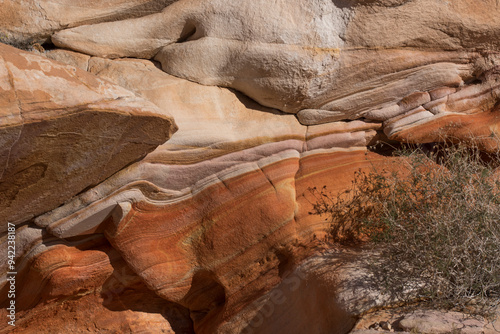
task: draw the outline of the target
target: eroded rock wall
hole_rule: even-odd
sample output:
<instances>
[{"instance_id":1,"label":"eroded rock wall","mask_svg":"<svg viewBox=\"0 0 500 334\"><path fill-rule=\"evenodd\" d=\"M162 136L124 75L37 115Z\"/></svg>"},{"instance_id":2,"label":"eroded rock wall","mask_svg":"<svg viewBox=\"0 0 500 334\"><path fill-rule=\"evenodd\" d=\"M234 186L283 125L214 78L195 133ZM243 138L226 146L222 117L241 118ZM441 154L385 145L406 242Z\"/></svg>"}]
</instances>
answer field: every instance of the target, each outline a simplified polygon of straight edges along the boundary
<instances>
[{"instance_id":1,"label":"eroded rock wall","mask_svg":"<svg viewBox=\"0 0 500 334\"><path fill-rule=\"evenodd\" d=\"M1 230L5 231L7 222L21 223L55 208L86 188L94 186L125 166L141 158L160 144L166 141L177 129L172 117L147 100L139 98L129 91L76 68L58 63L43 57L0 44L0 144L0 212Z\"/></svg>"},{"instance_id":2,"label":"eroded rock wall","mask_svg":"<svg viewBox=\"0 0 500 334\"><path fill-rule=\"evenodd\" d=\"M151 108L157 115L150 125L141 122L120 132L120 140L136 144L164 130L168 135L147 148L135 151L125 144L109 162L115 169L106 174L106 164L99 161L99 148L107 146L99 139L85 150L90 166L70 174L63 164L53 184L66 185L53 204L23 211L11 204L6 205L19 222L16 256L21 292L19 309L25 319L56 314L57 321L43 323L25 320L19 330L53 333L64 324L73 330L137 332L148 323L152 332L199 333L274 333L281 330L292 333L348 332L361 312L383 303L374 295L359 296L349 282L350 272L355 273L356 256L332 258L320 253L330 246L324 241L329 221L308 214L313 204L307 188L327 186L333 193L349 187L355 170L400 169L400 161L368 150L379 141L428 143L445 140L471 142L490 152L498 150L500 38L499 4L495 1L368 0L287 2L273 1L180 0L159 10L148 14L130 8L154 4L150 2L97 3L92 11L102 11L101 20L83 11L70 23L54 25L48 16L41 21L38 36L52 35L53 44L63 49L48 50L39 56L20 52L15 58L31 57L48 68L59 67L85 83L92 80L121 93L112 95L113 112L120 113L123 108ZM121 123L115 119L96 127L102 109L77 124L83 134L93 131L103 139ZM71 84L63 84L47 103L79 103L87 95L71 92ZM43 198L44 187L20 185L23 192L28 188L36 199ZM15 110L19 96L5 93L8 108ZM74 137L57 145L74 152ZM74 320L73 315L86 307L87 319ZM42 82L26 76L26 86L33 87ZM86 180L85 186L70 188L71 182ZM66 109L49 104L47 113ZM63 13L66 5L51 3L58 10ZM93 169L104 178L91 179ZM19 38L32 38L34 33L28 31ZM11 181L6 188L10 192L17 183ZM267 316L270 299L275 309ZM91 83L77 91L93 90ZM3 278L2 299L8 286ZM49 160L57 162L60 150ZM15 83L24 77L20 74L13 77ZM175 132L172 117L180 129Z\"/></svg>"}]
</instances>

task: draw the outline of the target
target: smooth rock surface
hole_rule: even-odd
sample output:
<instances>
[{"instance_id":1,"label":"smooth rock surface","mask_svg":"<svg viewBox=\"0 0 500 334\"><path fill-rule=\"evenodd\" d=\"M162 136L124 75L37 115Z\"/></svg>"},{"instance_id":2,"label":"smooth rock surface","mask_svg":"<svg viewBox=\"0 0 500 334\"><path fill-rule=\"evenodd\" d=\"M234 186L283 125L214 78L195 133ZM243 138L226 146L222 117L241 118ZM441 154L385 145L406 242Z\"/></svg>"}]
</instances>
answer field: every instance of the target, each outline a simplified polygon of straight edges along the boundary
<instances>
[{"instance_id":1,"label":"smooth rock surface","mask_svg":"<svg viewBox=\"0 0 500 334\"><path fill-rule=\"evenodd\" d=\"M19 229L20 245L16 258L21 276L23 330L54 332L67 322L67 330L135 332L146 326L153 332L239 333L347 333L361 313L392 303L370 284L370 278L355 256L323 253L329 220L308 214L314 203L309 188L327 186L332 193L349 188L354 172L401 168L401 161L366 150L378 142L392 140L425 143L443 140L474 142L490 153L498 147L500 18L498 1L444 0L321 0L293 2L282 0L181 0L152 15L131 11L134 18L85 25L61 31L51 37L56 46L73 50L48 50L44 56L70 64L121 87L132 96L140 96L173 115L180 128L170 139L143 158L77 195L64 193L65 203ZM59 182L89 178L86 171L77 171ZM9 95L6 111L14 116L16 97ZM35 319L60 314L52 323ZM7 144L16 140L13 134L5 136ZM84 309L86 319L73 319ZM58 24L48 28L44 31L60 30ZM0 287L4 293L7 285L2 279ZM122 133L140 133L136 128ZM116 20L106 14L102 20ZM154 134L155 126L144 131Z\"/></svg>"},{"instance_id":2,"label":"smooth rock surface","mask_svg":"<svg viewBox=\"0 0 500 334\"><path fill-rule=\"evenodd\" d=\"M370 285L370 280L365 278L369 273L366 267L367 254L342 248L337 248L322 252L305 260L294 270L283 270L281 283L258 299L254 301L221 327L220 333L291 333L295 334L304 333L318 334L325 333L347 333L353 328L359 315L376 306L383 305L383 297L377 288ZM314 318L314 322L309 321Z\"/></svg>"},{"instance_id":3,"label":"smooth rock surface","mask_svg":"<svg viewBox=\"0 0 500 334\"><path fill-rule=\"evenodd\" d=\"M161 13L137 19L79 27L54 34L53 40L56 45L99 56L155 58L161 62L164 70L171 74L208 85L228 86L242 92L263 105L294 113L304 110L300 116L301 121L310 124L364 117L364 113L374 113L382 107L389 107L415 92L425 92L442 87L457 87L475 77L474 63L483 56L475 50L494 50L499 48L500 24L499 7L495 0L483 1L479 7L473 1L461 0L451 2L424 0L400 2L396 5L382 1L333 1L321 0L304 3L280 1L242 1L233 4L223 0L184 0L169 6Z\"/></svg>"},{"instance_id":4,"label":"smooth rock surface","mask_svg":"<svg viewBox=\"0 0 500 334\"><path fill-rule=\"evenodd\" d=\"M125 166L141 158L160 144L164 143L177 129L171 116L146 100L137 97L132 92L75 68L1 44L0 49L0 177L0 219L3 230L7 222L20 223L55 208L86 188L97 184Z\"/></svg>"},{"instance_id":5,"label":"smooth rock surface","mask_svg":"<svg viewBox=\"0 0 500 334\"><path fill-rule=\"evenodd\" d=\"M400 327L407 331L415 331L426 334L437 334L452 333L458 331L465 334L478 334L485 333L487 322L484 320L475 319L471 317L467 317L465 314L457 312L423 311L417 311L416 312L404 316L404 317L400 322Z\"/></svg>"},{"instance_id":6,"label":"smooth rock surface","mask_svg":"<svg viewBox=\"0 0 500 334\"><path fill-rule=\"evenodd\" d=\"M64 63L86 71L88 70L88 65L90 58L90 56L83 54L67 50L57 49L45 51L42 55L50 59Z\"/></svg>"},{"instance_id":7,"label":"smooth rock surface","mask_svg":"<svg viewBox=\"0 0 500 334\"><path fill-rule=\"evenodd\" d=\"M398 333L474 333L493 334L499 331L500 310L497 305L496 309L490 309L493 317L486 319L478 315L473 316L458 312L428 309L430 308L416 304L399 307L393 307L377 310L363 314L360 318L351 332L357 334L383 333L381 324L388 324L392 326L394 331Z\"/></svg>"},{"instance_id":8,"label":"smooth rock surface","mask_svg":"<svg viewBox=\"0 0 500 334\"><path fill-rule=\"evenodd\" d=\"M77 240L65 241L49 235L37 227L24 225L16 230L18 237L16 263L18 262L16 280L16 328L1 322L0 333L42 333L46 334L59 333L134 333L146 330L157 333L193 333L192 322L189 318L189 312L180 306L166 301L157 296L145 286L141 279L126 264L118 253L100 233ZM7 296L4 274L2 276L1 296ZM5 298L1 298L2 308L0 315L6 319ZM2 263L2 272L7 269L3 266L6 261ZM4 239L1 247L5 245Z\"/></svg>"},{"instance_id":9,"label":"smooth rock surface","mask_svg":"<svg viewBox=\"0 0 500 334\"><path fill-rule=\"evenodd\" d=\"M127 18L144 16L159 12L167 6L177 0L110 0L104 1L92 0L79 3L73 0L4 0L0 5L0 42L26 47L34 43L42 43L49 38L52 33L59 30L81 25L107 21L122 20Z\"/></svg>"},{"instance_id":10,"label":"smooth rock surface","mask_svg":"<svg viewBox=\"0 0 500 334\"><path fill-rule=\"evenodd\" d=\"M120 84L172 111L180 129L170 140L139 162L128 167L102 183L48 214L38 217L35 222L57 237L68 238L102 231L132 269L156 295L190 310L195 330L202 333L213 333L251 300L280 282L279 265L292 268L308 255L318 242L313 235L323 235L325 223L307 214L311 204L304 196L309 186L326 182L333 191L349 184L354 171L361 167L368 168L386 160L382 157L366 151L366 147L375 137L380 124L357 121L333 123L315 126L302 126L294 116L262 107L240 94L221 88L204 86L167 75L148 61L90 58L89 71Z\"/></svg>"},{"instance_id":11,"label":"smooth rock surface","mask_svg":"<svg viewBox=\"0 0 500 334\"><path fill-rule=\"evenodd\" d=\"M355 330L349 333L354 334L380 334L381 332L380 330L366 329L364 330ZM399 334L410 334L410 332L402 331L398 331Z\"/></svg>"}]
</instances>

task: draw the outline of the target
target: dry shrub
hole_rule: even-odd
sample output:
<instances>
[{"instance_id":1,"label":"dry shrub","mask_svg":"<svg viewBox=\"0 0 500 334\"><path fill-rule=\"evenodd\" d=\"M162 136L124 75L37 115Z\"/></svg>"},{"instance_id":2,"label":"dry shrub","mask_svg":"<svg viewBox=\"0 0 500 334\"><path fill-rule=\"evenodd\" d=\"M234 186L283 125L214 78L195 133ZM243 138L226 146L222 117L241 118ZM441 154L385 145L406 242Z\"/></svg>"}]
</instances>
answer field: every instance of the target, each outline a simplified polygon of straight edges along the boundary
<instances>
[{"instance_id":1,"label":"dry shrub","mask_svg":"<svg viewBox=\"0 0 500 334\"><path fill-rule=\"evenodd\" d=\"M495 168L500 165L499 156L489 156L485 159L478 150L457 146L441 146L432 153L425 153L419 149L403 152L405 165L392 172L385 171L357 172L351 188L334 196L325 189L309 189L314 198L312 214L327 215L331 220L331 236L335 242L348 243L372 241L371 245L381 250L381 258L371 264L374 277L386 293L389 293L399 300L418 299L428 302L431 307L452 308L486 315L493 305L500 304L500 182Z\"/></svg>"}]
</instances>

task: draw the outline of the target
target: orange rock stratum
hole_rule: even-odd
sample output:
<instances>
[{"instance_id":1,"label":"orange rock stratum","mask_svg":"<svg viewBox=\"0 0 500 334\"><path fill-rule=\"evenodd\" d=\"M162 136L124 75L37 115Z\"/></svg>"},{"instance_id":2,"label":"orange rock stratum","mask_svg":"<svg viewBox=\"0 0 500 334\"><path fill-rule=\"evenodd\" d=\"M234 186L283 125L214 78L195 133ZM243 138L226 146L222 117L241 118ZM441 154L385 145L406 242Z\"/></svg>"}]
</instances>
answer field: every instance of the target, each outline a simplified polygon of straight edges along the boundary
<instances>
[{"instance_id":1,"label":"orange rock stratum","mask_svg":"<svg viewBox=\"0 0 500 334\"><path fill-rule=\"evenodd\" d=\"M308 214L314 203L308 188L326 186L333 194L350 186L356 170L399 169L402 161L387 156L377 143L433 143L443 141L474 143L487 152L497 151L500 132L500 3L496 0L324 0L308 1L220 0L92 1L80 4L66 0L4 1L0 9L0 43L0 61L0 225L2 236L0 291L0 333L345 333L349 333L362 312L385 305L386 299L362 282L366 274L358 264L369 255L358 249L337 247L327 241L328 219ZM15 256L8 253L9 229L15 224ZM15 327L8 324L9 306L15 300ZM11 272L15 270L15 299L9 297Z\"/></svg>"}]
</instances>

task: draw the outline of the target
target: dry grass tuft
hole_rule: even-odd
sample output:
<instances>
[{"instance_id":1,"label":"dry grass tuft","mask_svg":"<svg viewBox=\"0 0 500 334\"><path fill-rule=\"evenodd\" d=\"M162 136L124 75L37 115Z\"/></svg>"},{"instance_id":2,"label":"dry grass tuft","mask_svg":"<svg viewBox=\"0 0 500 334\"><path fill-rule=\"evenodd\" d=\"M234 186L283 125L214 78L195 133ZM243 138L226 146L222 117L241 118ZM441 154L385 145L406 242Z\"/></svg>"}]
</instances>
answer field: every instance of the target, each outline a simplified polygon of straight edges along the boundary
<instances>
[{"instance_id":1,"label":"dry grass tuft","mask_svg":"<svg viewBox=\"0 0 500 334\"><path fill-rule=\"evenodd\" d=\"M351 188L338 194L330 194L326 188L309 190L314 197L312 214L327 215L331 221L331 235L334 241L345 244L371 241L373 246L382 249L382 257L372 264L375 278L383 290L400 300L417 298L425 301L433 307L455 309L486 315L491 308L500 303L500 179L498 174L499 156L482 156L479 150L458 146L440 146L431 153L424 153L421 149L406 150L398 154L405 156L405 165L392 172L385 171L357 172Z\"/></svg>"}]
</instances>

